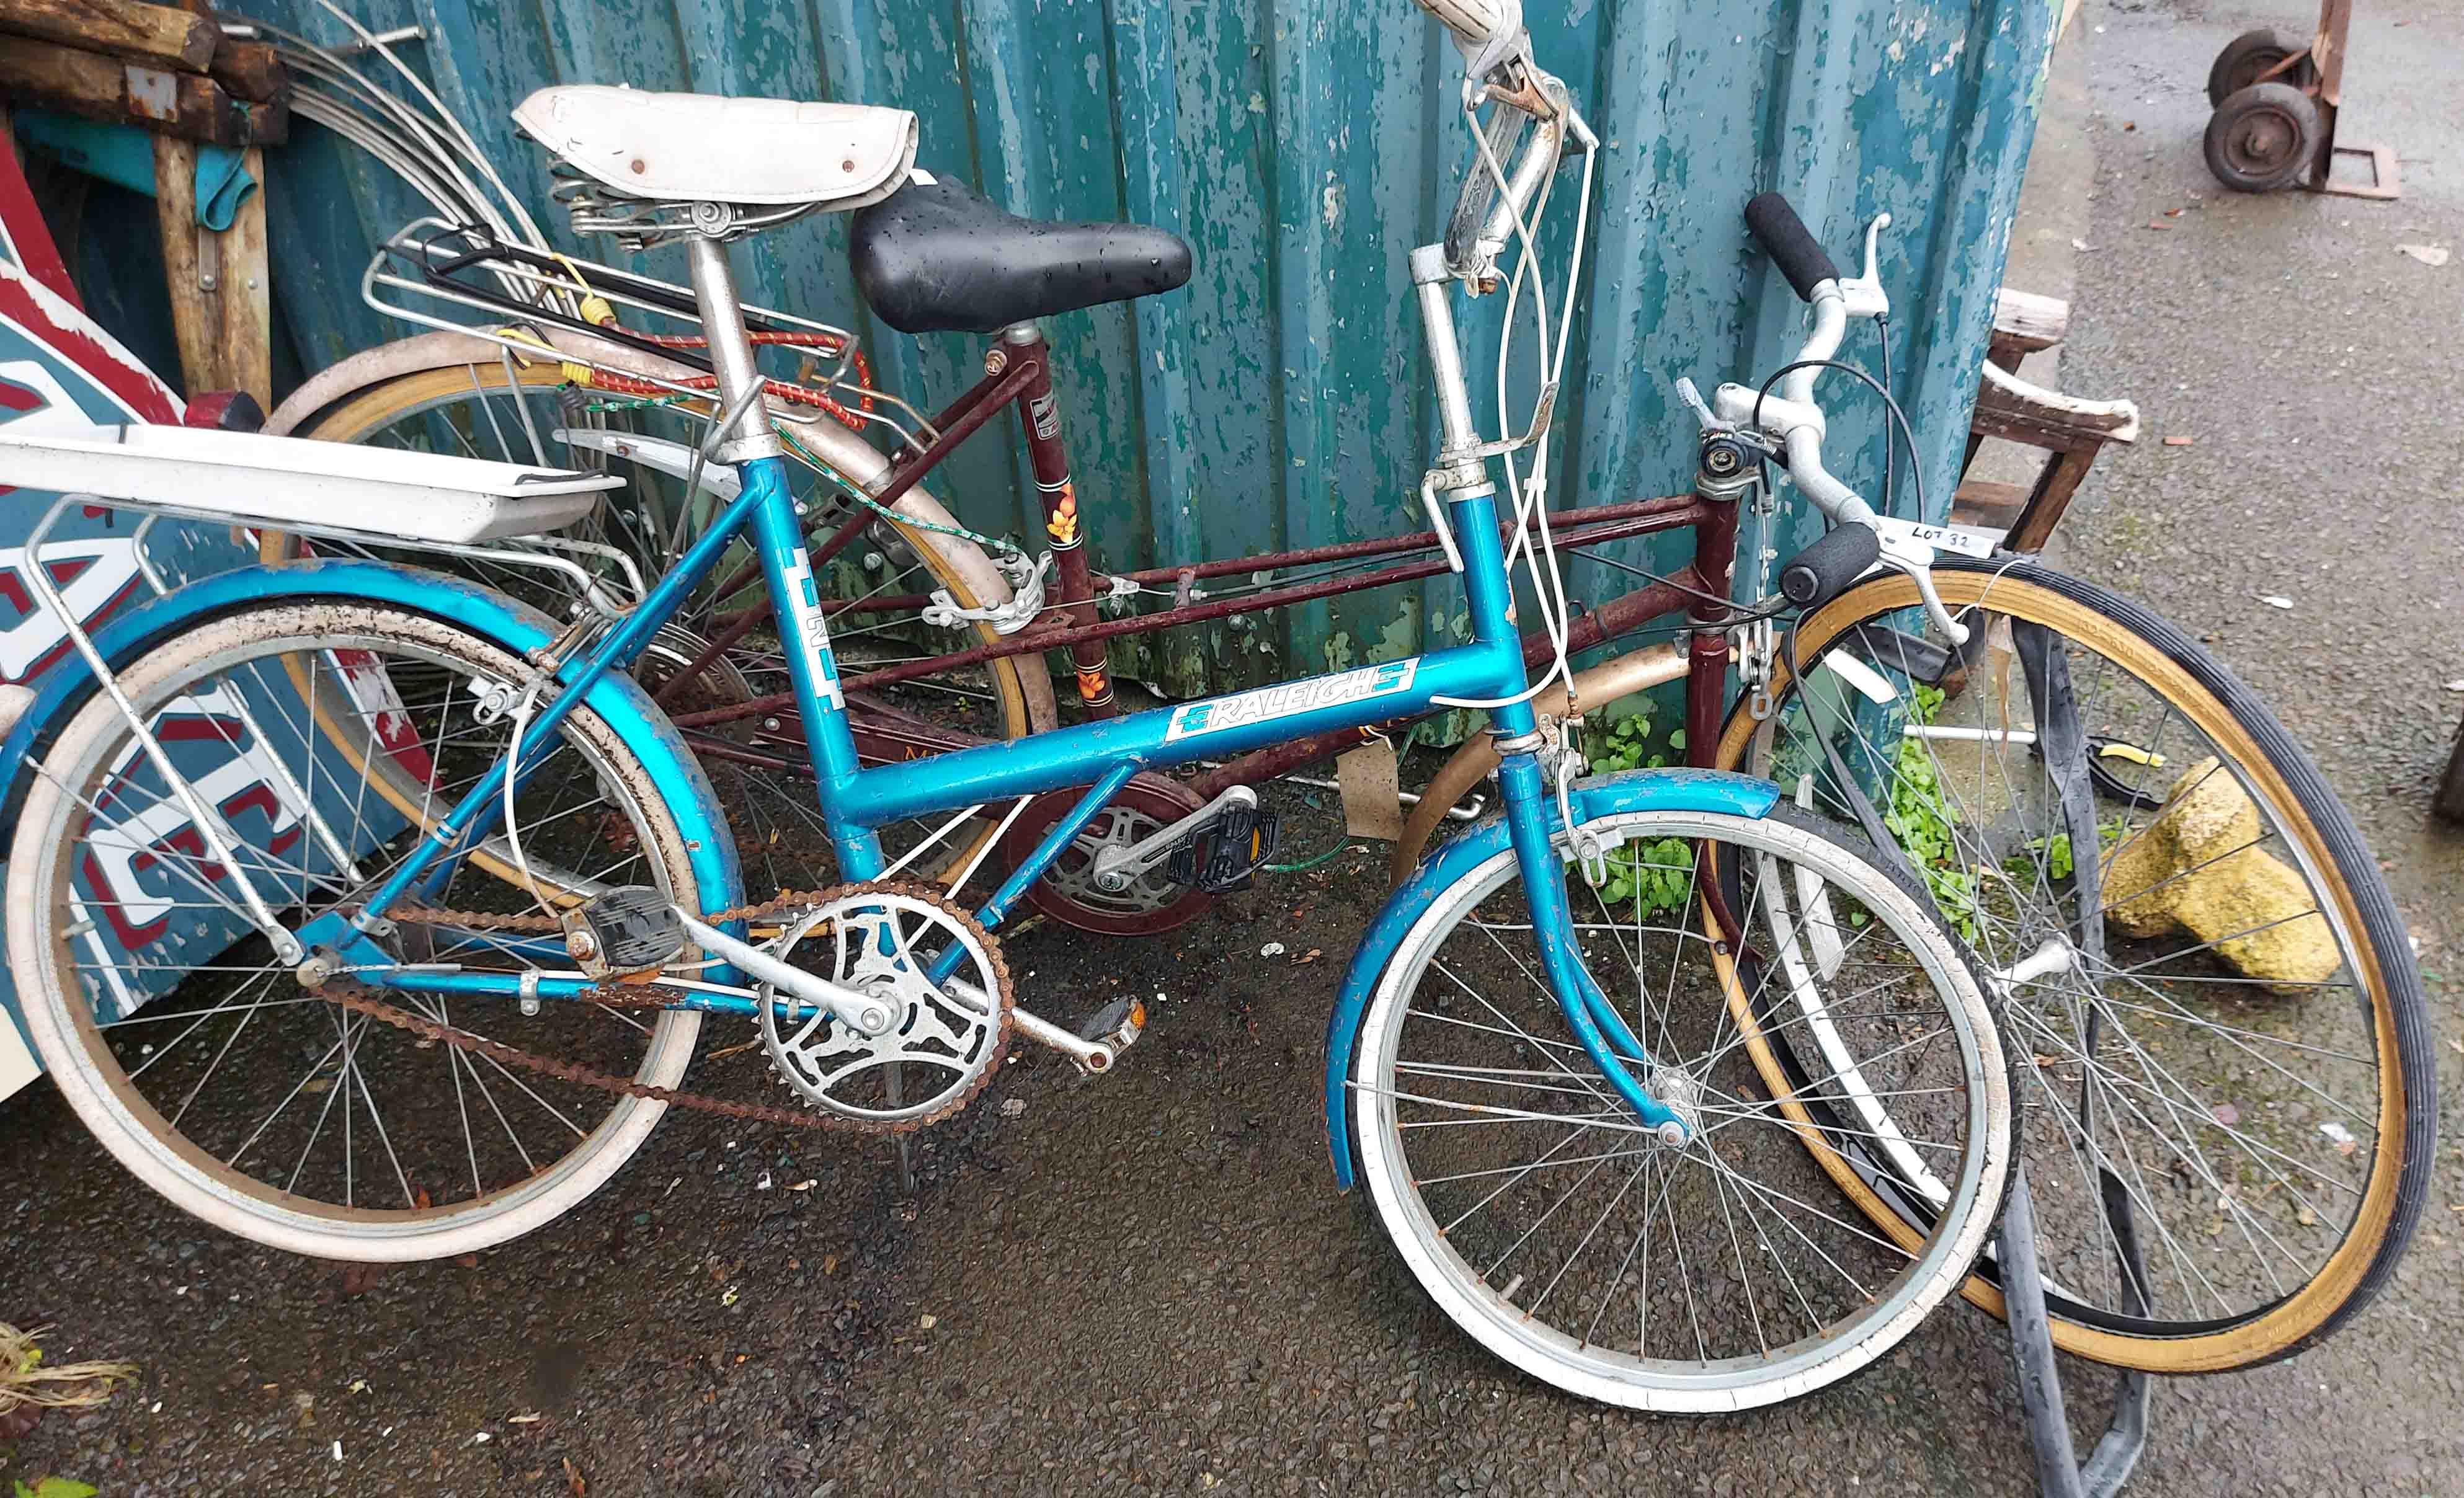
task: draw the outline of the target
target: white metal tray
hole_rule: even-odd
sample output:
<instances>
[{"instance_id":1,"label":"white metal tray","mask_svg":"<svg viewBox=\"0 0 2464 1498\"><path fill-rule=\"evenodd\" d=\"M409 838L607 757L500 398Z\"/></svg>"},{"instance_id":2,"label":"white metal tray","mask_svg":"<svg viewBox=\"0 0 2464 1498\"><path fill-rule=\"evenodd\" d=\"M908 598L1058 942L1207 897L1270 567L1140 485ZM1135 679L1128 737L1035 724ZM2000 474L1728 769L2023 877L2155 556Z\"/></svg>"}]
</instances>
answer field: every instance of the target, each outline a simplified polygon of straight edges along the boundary
<instances>
[{"instance_id":1,"label":"white metal tray","mask_svg":"<svg viewBox=\"0 0 2464 1498\"><path fill-rule=\"evenodd\" d=\"M99 426L18 433L14 424L0 427L0 484L24 490L84 494L247 521L367 532L395 539L465 543L554 531L585 517L621 477L432 453L229 431L153 425Z\"/></svg>"}]
</instances>

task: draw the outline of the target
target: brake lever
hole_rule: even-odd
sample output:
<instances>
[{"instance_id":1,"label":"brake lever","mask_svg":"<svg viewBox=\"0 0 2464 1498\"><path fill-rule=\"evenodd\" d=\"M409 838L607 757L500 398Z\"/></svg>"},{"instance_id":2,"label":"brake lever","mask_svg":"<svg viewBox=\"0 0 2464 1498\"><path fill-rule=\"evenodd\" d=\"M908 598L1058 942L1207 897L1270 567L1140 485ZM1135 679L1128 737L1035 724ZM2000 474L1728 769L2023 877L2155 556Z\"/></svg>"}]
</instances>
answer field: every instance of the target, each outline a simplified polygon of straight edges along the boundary
<instances>
[{"instance_id":1,"label":"brake lever","mask_svg":"<svg viewBox=\"0 0 2464 1498\"><path fill-rule=\"evenodd\" d=\"M1937 555L1936 548L1903 526L1879 518L1871 523L1881 540L1881 562L1901 572L1914 583L1929 617L1954 650L1965 646L1970 637L1970 629L1952 616L1940 597L1930 572Z\"/></svg>"},{"instance_id":2,"label":"brake lever","mask_svg":"<svg viewBox=\"0 0 2464 1498\"><path fill-rule=\"evenodd\" d=\"M1841 279L1837 283L1847 316L1852 319L1886 318L1890 312L1889 298L1880 280L1878 265L1878 244L1880 233L1893 223L1890 213L1883 212L1876 215L1866 228L1863 271L1860 276Z\"/></svg>"},{"instance_id":3,"label":"brake lever","mask_svg":"<svg viewBox=\"0 0 2464 1498\"><path fill-rule=\"evenodd\" d=\"M1738 431L1743 424L1720 418L1705 402L1689 377L1680 376L1674 380L1674 390L1681 401L1693 414L1703 431L1723 434Z\"/></svg>"}]
</instances>

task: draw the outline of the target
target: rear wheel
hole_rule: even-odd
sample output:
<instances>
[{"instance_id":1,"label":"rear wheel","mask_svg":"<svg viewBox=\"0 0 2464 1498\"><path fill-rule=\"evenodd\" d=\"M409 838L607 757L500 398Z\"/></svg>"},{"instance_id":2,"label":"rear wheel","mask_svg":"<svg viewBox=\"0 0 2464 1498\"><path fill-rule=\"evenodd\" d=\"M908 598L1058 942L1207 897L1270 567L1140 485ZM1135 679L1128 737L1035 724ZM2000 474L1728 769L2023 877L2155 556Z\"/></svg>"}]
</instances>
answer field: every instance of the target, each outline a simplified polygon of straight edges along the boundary
<instances>
[{"instance_id":1,"label":"rear wheel","mask_svg":"<svg viewBox=\"0 0 2464 1498\"><path fill-rule=\"evenodd\" d=\"M683 552L715 506L711 495L686 496L681 478L561 436L578 431L693 441L705 430L706 412L592 391L570 384L556 363L488 361L394 375L340 397L297 425L304 438L618 473L627 483L573 534L620 549L653 581ZM1001 574L935 499L914 489L824 571L834 646L847 675L1004 639L987 620L955 629L924 624L920 612L937 590L961 608L982 608ZM687 729L729 810L753 886L811 889L839 881L835 859L817 806L801 728L792 708ZM674 716L715 713L787 689L786 667L768 621L766 593L740 548L663 630L635 671ZM869 762L887 762L954 742L1009 740L1056 722L1049 677L1032 653L914 678L849 702L860 753ZM449 568L563 617L571 602L559 575L490 560L400 553L415 565ZM985 816L959 828L911 873L955 875L986 848L997 823ZM265 561L285 562L304 554L300 537L268 532L261 540ZM885 848L895 859L931 830L921 823L883 828ZM816 529L825 536L847 518L825 504L832 486L815 480ZM746 609L764 611L749 631L727 643ZM340 544L319 540L305 548L332 556Z\"/></svg>"},{"instance_id":2,"label":"rear wheel","mask_svg":"<svg viewBox=\"0 0 2464 1498\"><path fill-rule=\"evenodd\" d=\"M379 1023L302 987L245 917L241 876L287 928L355 905L422 837L422 828L501 757L517 723L482 690L525 680L525 663L452 624L393 608L320 600L263 606L218 619L137 659L118 678L180 776L222 825L232 858L221 861L111 700L99 694L72 716L43 759L9 849L7 958L33 1042L68 1100L103 1146L153 1189L212 1224L274 1247L337 1260L402 1261L468 1253L541 1226L583 1200L637 1149L667 1105L528 1071ZM521 854L497 831L420 902L436 910L527 914L600 884L693 890L689 846L665 803L617 732L583 705L529 764L514 804ZM633 1013L571 1001L521 1006L487 997L403 996L398 1002L429 1022L657 1088L680 1083L700 1025L693 1012ZM496 932L421 922L405 913L383 941L393 958L512 974L569 966L561 955ZM432 812L426 820L395 813L397 798Z\"/></svg>"},{"instance_id":3,"label":"rear wheel","mask_svg":"<svg viewBox=\"0 0 2464 1498\"><path fill-rule=\"evenodd\" d=\"M1715 763L1777 782L1784 795L1835 816L1852 810L1819 740L1826 736L1985 967L2008 971L2055 942L2062 969L2014 988L2006 1021L2024 1076L2020 1144L2031 1175L2057 1345L2106 1362L2172 1374L2237 1368L2291 1355L2336 1331L2386 1284L2420 1214L2434 1147L2434 1078L2420 984L2404 928L2375 863L2332 791L2258 700L2175 628L2119 597L2035 563L1940 562L1933 574L1946 604L1978 634L1959 692L1937 691L1944 648L1903 577L1862 582L1799 623L1795 647L1810 691L1781 663L1770 717L1732 712ZM1874 1190L1875 1140L1817 1153L1836 1180L1882 1224L1924 1221L1928 1196ZM2101 1201L2110 1182L2125 1193L2146 1258L2152 1311L2135 1310ZM2088 747L2073 802L2036 741L2059 689ZM1786 1037L1769 1048L1792 1076L1830 1070L1820 1048ZM2000 1311L1990 1258L1969 1294Z\"/></svg>"}]
</instances>

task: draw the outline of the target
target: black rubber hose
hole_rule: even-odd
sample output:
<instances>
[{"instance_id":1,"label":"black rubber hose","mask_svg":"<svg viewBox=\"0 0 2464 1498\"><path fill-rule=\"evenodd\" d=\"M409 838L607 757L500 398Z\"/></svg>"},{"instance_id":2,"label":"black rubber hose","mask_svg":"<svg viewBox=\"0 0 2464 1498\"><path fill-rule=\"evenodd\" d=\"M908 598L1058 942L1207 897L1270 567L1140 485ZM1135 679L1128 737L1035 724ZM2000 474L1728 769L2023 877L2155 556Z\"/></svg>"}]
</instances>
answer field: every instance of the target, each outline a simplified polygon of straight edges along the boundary
<instances>
[{"instance_id":1,"label":"black rubber hose","mask_svg":"<svg viewBox=\"0 0 2464 1498\"><path fill-rule=\"evenodd\" d=\"M1811 301L1816 284L1837 278L1837 271L1783 194L1766 191L1750 200L1744 210L1747 227L1789 280L1801 298Z\"/></svg>"},{"instance_id":2,"label":"black rubber hose","mask_svg":"<svg viewBox=\"0 0 2464 1498\"><path fill-rule=\"evenodd\" d=\"M1779 586L1785 598L1800 607L1810 609L1829 601L1859 577L1878 561L1881 547L1879 535L1870 525L1851 523L1838 525L1802 550L1780 570Z\"/></svg>"}]
</instances>

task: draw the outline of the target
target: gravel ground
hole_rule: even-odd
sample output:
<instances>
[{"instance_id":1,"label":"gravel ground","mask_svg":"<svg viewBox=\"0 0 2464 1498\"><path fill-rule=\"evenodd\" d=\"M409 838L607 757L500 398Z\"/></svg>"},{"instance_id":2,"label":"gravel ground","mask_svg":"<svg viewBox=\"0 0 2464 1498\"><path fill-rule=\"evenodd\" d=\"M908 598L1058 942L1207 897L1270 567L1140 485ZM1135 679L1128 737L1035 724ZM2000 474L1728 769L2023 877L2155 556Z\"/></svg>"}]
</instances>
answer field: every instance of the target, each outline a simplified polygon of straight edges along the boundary
<instances>
[{"instance_id":1,"label":"gravel ground","mask_svg":"<svg viewBox=\"0 0 2464 1498\"><path fill-rule=\"evenodd\" d=\"M1357 1205L1330 1191L1317 1118L1323 1002L1382 885L1380 855L1350 855L1226 901L1202 923L1157 941L1107 943L1039 928L1008 944L1023 991L1067 1015L1126 992L1165 995L1148 1038L1113 1078L1084 1086L1044 1056L1016 1061L980 1108L919 1146L920 1193L901 1203L881 1149L674 1114L609 1190L549 1230L476 1259L366 1275L261 1252L178 1219L99 1156L48 1087L0 1104L0 1313L56 1323L55 1356L135 1356L144 1375L106 1411L52 1419L0 1458L0 1481L73 1473L112 1493L849 1494L892 1490L1431 1492L2028 1491L2000 1327L1954 1305L1867 1376L1784 1409L1712 1422L1612 1416L1506 1372L1428 1307ZM2061 538L2064 564L2144 598L2198 633L2272 700L2362 820L2422 941L2436 1010L2449 1156L2456 1151L2464 839L2424 821L2429 784L2455 731L2464 546L2449 422L2464 408L2464 256L2436 269L2397 253L2398 242L2464 247L2464 6L2420 0L2355 22L2345 136L2399 145L2407 195L2391 206L2294 193L2242 200L2217 190L2198 157L2208 58L2251 24L2307 25L2302 11L2088 8L2078 35L2096 167L2063 384L2141 402L2150 436L2101 463ZM2159 1386L2155 1440L2134 1491L2167 1494L2464 1492L2462 1198L2442 1171L2425 1230L2388 1295L2339 1341L2291 1365ZM2103 1412L2104 1382L2083 1364L2069 1370L2081 1432ZM1293 806L1293 848L1328 847L1332 822Z\"/></svg>"}]
</instances>

